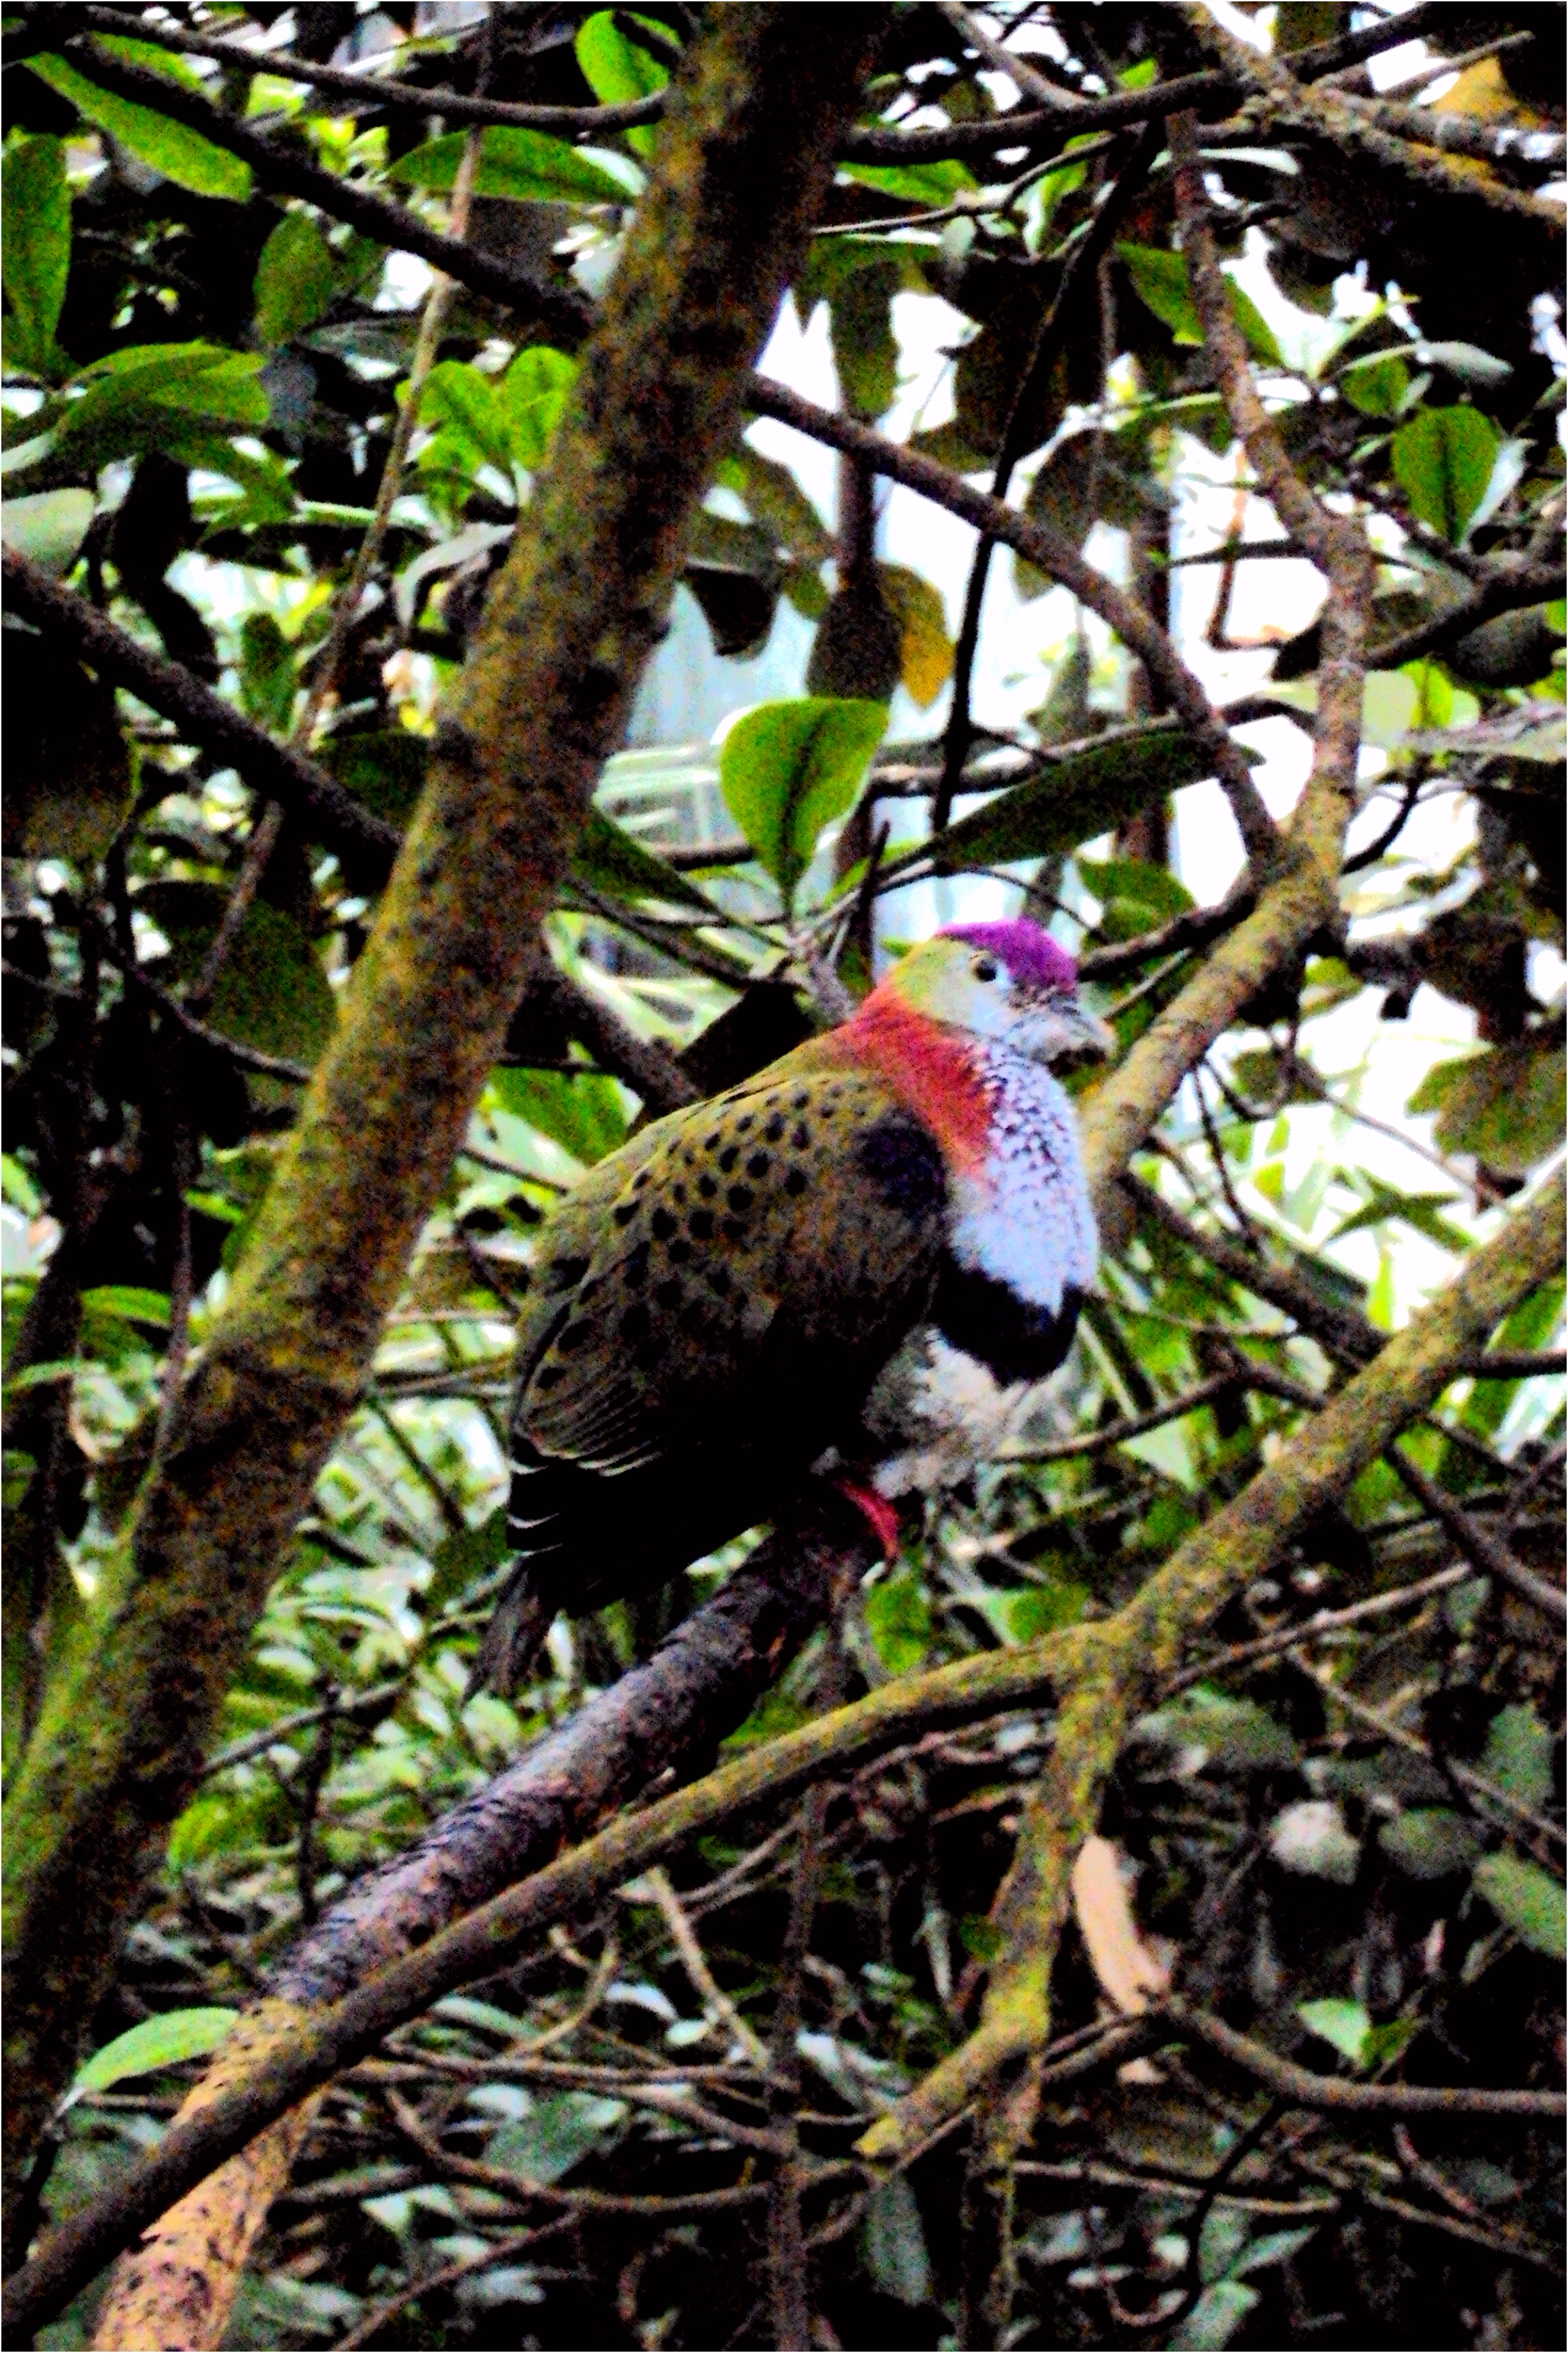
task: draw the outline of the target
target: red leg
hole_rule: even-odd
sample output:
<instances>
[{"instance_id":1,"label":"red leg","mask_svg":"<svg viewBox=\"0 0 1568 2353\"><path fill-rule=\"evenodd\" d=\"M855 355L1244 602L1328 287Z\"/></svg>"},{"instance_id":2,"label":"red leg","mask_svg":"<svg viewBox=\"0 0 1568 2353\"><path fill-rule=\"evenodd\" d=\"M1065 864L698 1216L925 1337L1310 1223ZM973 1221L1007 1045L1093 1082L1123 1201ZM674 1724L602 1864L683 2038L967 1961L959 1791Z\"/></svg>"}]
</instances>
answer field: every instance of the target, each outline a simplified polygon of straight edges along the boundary
<instances>
[{"instance_id":1,"label":"red leg","mask_svg":"<svg viewBox=\"0 0 1568 2353\"><path fill-rule=\"evenodd\" d=\"M845 1476L837 1476L833 1484L861 1514L868 1525L888 1563L896 1562L900 1552L900 1517L896 1505L873 1489Z\"/></svg>"}]
</instances>

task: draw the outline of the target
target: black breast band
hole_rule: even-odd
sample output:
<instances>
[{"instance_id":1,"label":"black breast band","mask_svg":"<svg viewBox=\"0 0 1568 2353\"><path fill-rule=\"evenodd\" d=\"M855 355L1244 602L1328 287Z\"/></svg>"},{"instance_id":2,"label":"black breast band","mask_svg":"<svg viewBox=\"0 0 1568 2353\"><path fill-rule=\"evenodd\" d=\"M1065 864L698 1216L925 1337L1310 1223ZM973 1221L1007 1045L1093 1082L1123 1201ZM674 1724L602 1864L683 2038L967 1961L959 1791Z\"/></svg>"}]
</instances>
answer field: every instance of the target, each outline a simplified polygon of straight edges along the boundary
<instances>
[{"instance_id":1,"label":"black breast band","mask_svg":"<svg viewBox=\"0 0 1568 2353\"><path fill-rule=\"evenodd\" d=\"M1068 1286L1056 1311L1020 1299L1005 1282L976 1270L963 1267L950 1255L943 1258L931 1319L944 1338L955 1348L984 1364L1000 1384L1042 1380L1063 1361L1070 1345L1083 1297L1077 1286Z\"/></svg>"}]
</instances>

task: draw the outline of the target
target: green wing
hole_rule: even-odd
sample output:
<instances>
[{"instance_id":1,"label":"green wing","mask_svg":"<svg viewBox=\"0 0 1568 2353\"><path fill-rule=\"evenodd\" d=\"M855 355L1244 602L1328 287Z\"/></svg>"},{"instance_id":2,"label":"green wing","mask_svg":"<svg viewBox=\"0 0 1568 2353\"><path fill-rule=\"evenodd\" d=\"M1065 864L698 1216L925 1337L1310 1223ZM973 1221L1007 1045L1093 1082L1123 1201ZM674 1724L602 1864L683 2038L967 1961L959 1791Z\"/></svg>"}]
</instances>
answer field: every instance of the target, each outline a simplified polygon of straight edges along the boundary
<instances>
[{"instance_id":1,"label":"green wing","mask_svg":"<svg viewBox=\"0 0 1568 2353\"><path fill-rule=\"evenodd\" d=\"M550 1222L519 1337L519 1388L513 1424L537 1455L614 1473L651 1463L710 1412L726 1420L772 1382L820 1377L835 1388L876 1370L924 1309L935 1282L943 1234L944 1184L936 1144L878 1079L827 1060L814 1042L723 1097L658 1121L595 1168Z\"/></svg>"}]
</instances>

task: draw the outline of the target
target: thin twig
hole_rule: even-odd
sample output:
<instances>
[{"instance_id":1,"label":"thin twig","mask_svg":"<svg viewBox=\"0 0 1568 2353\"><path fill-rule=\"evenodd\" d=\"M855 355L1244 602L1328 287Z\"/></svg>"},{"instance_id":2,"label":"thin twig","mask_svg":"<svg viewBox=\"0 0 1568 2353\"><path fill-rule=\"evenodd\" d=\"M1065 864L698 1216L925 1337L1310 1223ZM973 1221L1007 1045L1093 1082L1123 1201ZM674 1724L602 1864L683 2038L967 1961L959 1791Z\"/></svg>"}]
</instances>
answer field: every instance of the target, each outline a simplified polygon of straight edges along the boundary
<instances>
[{"instance_id":1,"label":"thin twig","mask_svg":"<svg viewBox=\"0 0 1568 2353\"><path fill-rule=\"evenodd\" d=\"M1082 282L1093 278L1121 220L1143 185L1163 140L1158 129L1146 127L1122 168L1102 195L1087 233L1070 255L1015 389L1003 430L989 496L999 504L1005 500L1016 467L1030 443L1029 420L1058 356ZM969 701L986 584L995 540L983 533L973 555L953 665L952 706L943 747L942 774L931 803L932 836L940 836L950 823L952 803L973 741Z\"/></svg>"},{"instance_id":2,"label":"thin twig","mask_svg":"<svg viewBox=\"0 0 1568 2353\"><path fill-rule=\"evenodd\" d=\"M105 6L88 6L80 12L92 29L212 58L250 73L274 76L354 97L364 109L411 109L455 123L498 124L587 135L606 134L660 120L666 104L663 91L624 104L585 107L505 102L442 87L424 88L366 69L355 70L295 58L284 52L195 32L162 21Z\"/></svg>"},{"instance_id":3,"label":"thin twig","mask_svg":"<svg viewBox=\"0 0 1568 2353\"><path fill-rule=\"evenodd\" d=\"M643 1875L640 1884L647 1888L668 1926L687 1974L700 2000L710 2007L764 2079L770 2073L769 2053L764 2044L728 1995L717 1984L690 1921L662 1864L655 1866Z\"/></svg>"},{"instance_id":4,"label":"thin twig","mask_svg":"<svg viewBox=\"0 0 1568 2353\"><path fill-rule=\"evenodd\" d=\"M1044 76L1027 59L988 34L961 0L937 0L941 13L984 61L1009 76L1023 96L1047 109L1054 108L1066 114L1073 114L1086 102L1079 97L1058 87Z\"/></svg>"},{"instance_id":5,"label":"thin twig","mask_svg":"<svg viewBox=\"0 0 1568 2353\"><path fill-rule=\"evenodd\" d=\"M1260 1659L1296 1649L1357 1624L1415 1606L1467 1581L1469 1571L1458 1567L1447 1568L1416 1583L1337 1610L1321 1609L1305 1622L1279 1630L1249 1642L1231 1646L1197 1662L1167 1680L1161 1690L1166 1697Z\"/></svg>"},{"instance_id":6,"label":"thin twig","mask_svg":"<svg viewBox=\"0 0 1568 2353\"><path fill-rule=\"evenodd\" d=\"M296 1853L296 1883L300 1917L306 1927L312 1926L320 1915L315 1885L315 1827L321 1791L332 1765L337 1695L336 1686L329 1683L312 1746L305 1760L298 1786L300 1820Z\"/></svg>"},{"instance_id":7,"label":"thin twig","mask_svg":"<svg viewBox=\"0 0 1568 2353\"><path fill-rule=\"evenodd\" d=\"M1486 1777L1451 1757L1436 1757L1430 1745L1336 1682L1330 1671L1308 1666L1304 1669L1324 1697L1393 1744L1438 1767L1485 1807L1495 1809L1507 1821L1515 1822L1557 1847L1568 1845L1564 1826L1531 1810Z\"/></svg>"},{"instance_id":8,"label":"thin twig","mask_svg":"<svg viewBox=\"0 0 1568 2353\"><path fill-rule=\"evenodd\" d=\"M1108 1451L1133 1438L1184 1417L1243 1384L1245 1376L1238 1362L1237 1369L1211 1377L1183 1394L1143 1413L1074 1437L1037 1446L1018 1440L998 1449L993 1458L997 1461L1034 1466Z\"/></svg>"},{"instance_id":9,"label":"thin twig","mask_svg":"<svg viewBox=\"0 0 1568 2353\"><path fill-rule=\"evenodd\" d=\"M202 1766L199 1778L204 1779L249 1761L287 1740L297 1732L316 1726L331 1713L340 1721L359 1721L394 1704L406 1687L406 1677L373 1687L351 1698L307 1709L279 1718L272 1725L246 1737L216 1753Z\"/></svg>"},{"instance_id":10,"label":"thin twig","mask_svg":"<svg viewBox=\"0 0 1568 2353\"><path fill-rule=\"evenodd\" d=\"M436 360L446 317L455 289L452 279L437 269L426 299L403 401L379 481L371 520L361 540L350 575L334 603L325 642L312 667L311 683L288 735L290 746L309 747L325 702L334 692L341 665L364 591L379 561L418 419L424 385ZM190 1010L199 1018L210 1003L219 977L237 942L280 834L286 814L280 802L273 802L260 811L243 862L188 1000ZM465 238L482 143L482 132L468 132L454 181L447 233L458 243Z\"/></svg>"},{"instance_id":11,"label":"thin twig","mask_svg":"<svg viewBox=\"0 0 1568 2353\"><path fill-rule=\"evenodd\" d=\"M525 319L534 318L575 349L593 323L591 308L581 296L531 279L508 262L436 230L417 213L382 195L360 180L341 176L312 162L293 147L271 142L250 125L215 105L203 93L110 52L89 35L60 42L61 52L96 85L184 125L248 164L263 187L277 195L300 196L381 245L409 252Z\"/></svg>"},{"instance_id":12,"label":"thin twig","mask_svg":"<svg viewBox=\"0 0 1568 2353\"><path fill-rule=\"evenodd\" d=\"M570 2227L573 2216L566 2214L535 2227L510 2232L487 2242L481 2250L457 2258L434 2272L409 2279L395 2295L370 2307L336 2343L336 2353L351 2353L351 2349L368 2346L392 2320L427 2295L447 2289L475 2273L497 2266L537 2245L540 2241Z\"/></svg>"},{"instance_id":13,"label":"thin twig","mask_svg":"<svg viewBox=\"0 0 1568 2353\"><path fill-rule=\"evenodd\" d=\"M1568 2113L1568 2100L1563 2093L1401 2084L1368 2084L1320 2075L1289 2060L1252 2038L1240 2033L1212 2014L1175 1995L1163 2000L1159 2008L1168 2024L1179 2032L1194 2036L1266 2085L1289 2106L1385 2116L1454 2115L1554 2118Z\"/></svg>"},{"instance_id":14,"label":"thin twig","mask_svg":"<svg viewBox=\"0 0 1568 2353\"><path fill-rule=\"evenodd\" d=\"M1561 1621L1568 1618L1568 1593L1540 1577L1520 1561L1510 1546L1472 1518L1448 1493L1421 1469L1403 1447L1395 1445L1385 1457L1404 1483L1442 1526L1474 1567L1499 1579L1548 1617Z\"/></svg>"},{"instance_id":15,"label":"thin twig","mask_svg":"<svg viewBox=\"0 0 1568 2353\"><path fill-rule=\"evenodd\" d=\"M400 834L293 747L283 744L198 681L184 667L155 655L99 612L86 598L55 582L20 554L7 546L0 554L6 607L13 615L65 639L103 679L127 691L179 728L183 740L201 745L233 765L258 794L284 804L323 844L353 862L355 872L384 880L398 847Z\"/></svg>"}]
</instances>

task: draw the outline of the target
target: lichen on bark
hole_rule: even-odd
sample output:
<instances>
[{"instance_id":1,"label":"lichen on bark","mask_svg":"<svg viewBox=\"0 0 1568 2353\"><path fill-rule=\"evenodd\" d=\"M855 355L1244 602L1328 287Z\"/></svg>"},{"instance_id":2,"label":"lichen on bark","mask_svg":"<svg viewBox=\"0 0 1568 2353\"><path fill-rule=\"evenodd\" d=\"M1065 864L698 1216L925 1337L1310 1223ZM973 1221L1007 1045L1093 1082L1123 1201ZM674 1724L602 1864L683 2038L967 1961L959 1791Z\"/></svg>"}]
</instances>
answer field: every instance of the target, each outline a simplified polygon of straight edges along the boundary
<instances>
[{"instance_id":1,"label":"lichen on bark","mask_svg":"<svg viewBox=\"0 0 1568 2353\"><path fill-rule=\"evenodd\" d=\"M537 937L604 758L616 747L637 677L664 625L690 517L740 420L742 394L831 174L835 141L854 112L887 12L859 5L835 10L803 46L784 11L742 5L713 13L679 74L653 173L539 491L531 525L501 575L437 741L429 781L346 998L338 1036L317 1072L231 1293L181 1398L169 1445L138 1503L98 1606L45 1704L7 1814L6 2001L8 2180L65 2082L131 1908L198 1770L218 1705L314 1476L360 1395L377 1335L536 954Z\"/></svg>"}]
</instances>

